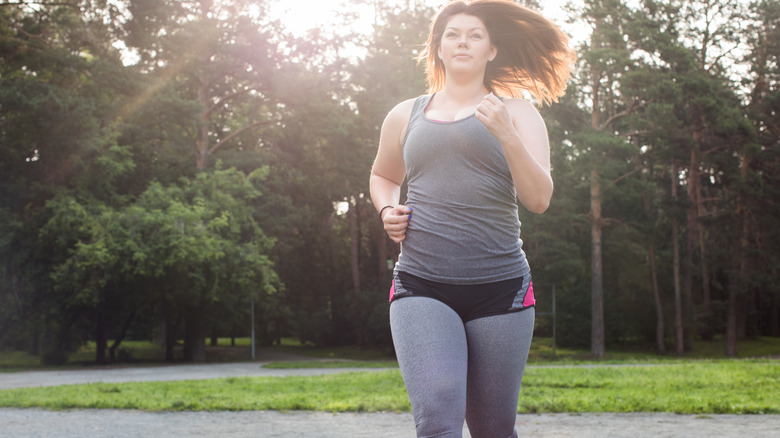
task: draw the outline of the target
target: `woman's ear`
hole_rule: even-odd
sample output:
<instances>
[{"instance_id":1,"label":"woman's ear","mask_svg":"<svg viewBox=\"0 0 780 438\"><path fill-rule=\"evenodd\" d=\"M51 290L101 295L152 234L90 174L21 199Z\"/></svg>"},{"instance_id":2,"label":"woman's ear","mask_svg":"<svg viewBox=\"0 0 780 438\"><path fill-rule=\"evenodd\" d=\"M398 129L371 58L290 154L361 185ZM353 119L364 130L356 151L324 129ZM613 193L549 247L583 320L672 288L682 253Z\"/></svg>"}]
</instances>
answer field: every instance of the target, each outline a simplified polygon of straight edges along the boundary
<instances>
[{"instance_id":1,"label":"woman's ear","mask_svg":"<svg viewBox=\"0 0 780 438\"><path fill-rule=\"evenodd\" d=\"M491 62L495 59L497 55L498 49L495 45L491 45L491 52L488 60Z\"/></svg>"}]
</instances>

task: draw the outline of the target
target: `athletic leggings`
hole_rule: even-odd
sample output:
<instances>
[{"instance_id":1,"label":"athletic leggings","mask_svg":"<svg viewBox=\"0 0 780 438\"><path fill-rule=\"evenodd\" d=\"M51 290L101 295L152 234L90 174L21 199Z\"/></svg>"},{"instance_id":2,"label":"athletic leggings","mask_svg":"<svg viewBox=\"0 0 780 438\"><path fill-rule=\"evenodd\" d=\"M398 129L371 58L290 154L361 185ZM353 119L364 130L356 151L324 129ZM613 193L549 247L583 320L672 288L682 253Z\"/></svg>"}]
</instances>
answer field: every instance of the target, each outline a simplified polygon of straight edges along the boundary
<instances>
[{"instance_id":1,"label":"athletic leggings","mask_svg":"<svg viewBox=\"0 0 780 438\"><path fill-rule=\"evenodd\" d=\"M472 438L498 438L517 437L515 425L519 391L533 332L535 312L533 307L517 312L479 318L465 323L455 311L438 300L426 297L409 297L392 301L390 308L390 318L393 340L404 381L411 403L418 437L462 437L464 417Z\"/></svg>"}]
</instances>

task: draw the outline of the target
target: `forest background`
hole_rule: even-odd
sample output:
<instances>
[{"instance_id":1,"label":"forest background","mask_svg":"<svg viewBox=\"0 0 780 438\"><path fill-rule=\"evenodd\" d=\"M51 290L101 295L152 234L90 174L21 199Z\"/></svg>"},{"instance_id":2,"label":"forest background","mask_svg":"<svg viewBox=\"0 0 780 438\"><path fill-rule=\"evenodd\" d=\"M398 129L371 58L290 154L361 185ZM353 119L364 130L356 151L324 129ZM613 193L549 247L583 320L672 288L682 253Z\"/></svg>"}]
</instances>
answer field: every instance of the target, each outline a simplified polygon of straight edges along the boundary
<instances>
[{"instance_id":1,"label":"forest background","mask_svg":"<svg viewBox=\"0 0 780 438\"><path fill-rule=\"evenodd\" d=\"M166 360L204 361L206 340L224 336L247 336L253 315L259 344L270 345L288 336L321 345L391 346L386 302L392 266L399 249L386 237L368 196L368 177L384 115L395 103L425 93L423 68L414 61L436 9L423 2L392 0L357 1L346 4L338 21L297 36L267 14L271 0L75 0L43 1L0 1L0 348L30 351L47 364L61 364L84 342L95 341L97 363L112 362L124 339L155 339L166 346ZM686 354L695 339L723 339L726 355L735 355L741 338L779 335L780 265L780 119L780 1L774 0L735 2L724 0L586 0L569 4L569 19L589 32L577 45L578 60L568 93L559 103L540 108L550 134L555 193L549 210L541 216L521 210L524 246L533 269L539 311L550 311L555 290L557 343L562 346L589 347L598 359L610 345L639 344L660 353ZM350 25L363 5L373 6L373 33L356 33ZM550 335L552 319L539 317L536 334ZM176 357L174 346L183 340L183 357Z\"/></svg>"}]
</instances>

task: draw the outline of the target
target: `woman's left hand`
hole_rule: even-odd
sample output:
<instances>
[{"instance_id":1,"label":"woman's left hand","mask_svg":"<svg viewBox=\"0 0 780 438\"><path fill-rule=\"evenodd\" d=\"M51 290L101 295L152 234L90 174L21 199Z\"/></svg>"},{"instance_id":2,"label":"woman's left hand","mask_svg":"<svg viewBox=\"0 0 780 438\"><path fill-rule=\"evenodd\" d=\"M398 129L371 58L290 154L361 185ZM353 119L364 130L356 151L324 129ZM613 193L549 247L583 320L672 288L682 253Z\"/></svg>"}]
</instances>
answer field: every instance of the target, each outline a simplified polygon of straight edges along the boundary
<instances>
[{"instance_id":1,"label":"woman's left hand","mask_svg":"<svg viewBox=\"0 0 780 438\"><path fill-rule=\"evenodd\" d=\"M509 111L502 100L492 93L484 97L482 101L477 105L475 115L486 127L490 133L502 143L506 140L519 135L516 131Z\"/></svg>"},{"instance_id":2,"label":"woman's left hand","mask_svg":"<svg viewBox=\"0 0 780 438\"><path fill-rule=\"evenodd\" d=\"M538 111L527 101L520 99L508 99L506 103L491 93L483 98L476 110L476 116L500 143L506 157L515 187L518 200L529 210L538 213L544 212L549 205L553 190L553 184L550 172L550 161L549 142L545 125Z\"/></svg>"}]
</instances>

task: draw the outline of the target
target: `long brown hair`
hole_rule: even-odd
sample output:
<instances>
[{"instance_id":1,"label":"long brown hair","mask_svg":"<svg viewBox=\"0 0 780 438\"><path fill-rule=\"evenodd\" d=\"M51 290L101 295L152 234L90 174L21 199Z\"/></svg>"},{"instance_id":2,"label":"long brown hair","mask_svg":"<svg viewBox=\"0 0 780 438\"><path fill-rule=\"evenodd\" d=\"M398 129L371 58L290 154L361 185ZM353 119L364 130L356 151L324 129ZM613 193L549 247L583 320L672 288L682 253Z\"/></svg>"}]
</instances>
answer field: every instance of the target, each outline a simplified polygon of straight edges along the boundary
<instances>
[{"instance_id":1,"label":"long brown hair","mask_svg":"<svg viewBox=\"0 0 780 438\"><path fill-rule=\"evenodd\" d=\"M567 83L576 54L569 46L569 37L556 25L537 12L508 0L474 0L469 2L454 1L443 7L433 21L426 46L419 56L420 61L425 63L429 92L438 92L445 86L445 67L437 55L445 27L451 17L458 14L465 14L479 18L485 25L491 42L498 50L496 58L487 65L483 84L489 92L514 97L521 97L524 90L529 91L541 104L555 102L565 93Z\"/></svg>"}]
</instances>

